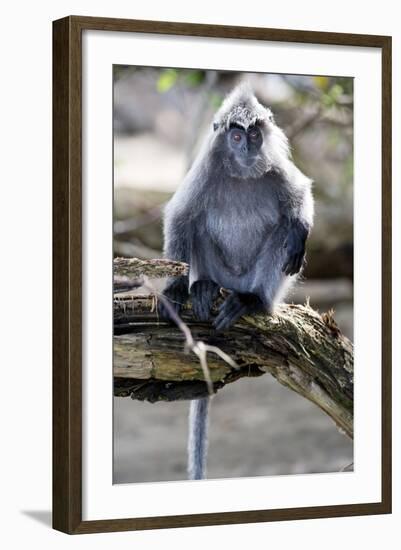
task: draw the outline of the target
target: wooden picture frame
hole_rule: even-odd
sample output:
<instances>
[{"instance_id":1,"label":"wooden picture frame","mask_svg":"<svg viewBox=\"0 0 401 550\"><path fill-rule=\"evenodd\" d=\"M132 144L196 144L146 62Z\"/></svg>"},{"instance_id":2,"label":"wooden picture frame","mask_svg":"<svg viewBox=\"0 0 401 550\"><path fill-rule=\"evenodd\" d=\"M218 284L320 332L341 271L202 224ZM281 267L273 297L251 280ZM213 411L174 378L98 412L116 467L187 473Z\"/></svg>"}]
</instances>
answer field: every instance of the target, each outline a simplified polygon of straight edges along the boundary
<instances>
[{"instance_id":1,"label":"wooden picture frame","mask_svg":"<svg viewBox=\"0 0 401 550\"><path fill-rule=\"evenodd\" d=\"M53 528L71 534L260 522L391 513L391 37L294 30L240 27L71 16L53 22L53 300ZM266 510L259 510L121 519L82 521L82 257L82 134L82 44L81 39L83 30L95 30L221 38L377 48L381 51L382 65L382 363L382 494L380 502Z\"/></svg>"}]
</instances>

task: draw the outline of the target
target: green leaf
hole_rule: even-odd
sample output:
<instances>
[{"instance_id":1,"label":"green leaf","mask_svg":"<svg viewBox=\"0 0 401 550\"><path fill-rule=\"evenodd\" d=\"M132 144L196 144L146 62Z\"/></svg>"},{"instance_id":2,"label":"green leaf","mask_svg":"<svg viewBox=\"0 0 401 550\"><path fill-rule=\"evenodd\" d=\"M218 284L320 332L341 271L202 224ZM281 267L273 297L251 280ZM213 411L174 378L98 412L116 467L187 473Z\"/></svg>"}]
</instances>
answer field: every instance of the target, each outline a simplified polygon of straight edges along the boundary
<instances>
[{"instance_id":1,"label":"green leaf","mask_svg":"<svg viewBox=\"0 0 401 550\"><path fill-rule=\"evenodd\" d=\"M186 74L185 79L186 84L194 87L199 85L203 82L204 78L204 72L200 70L194 70Z\"/></svg>"},{"instance_id":2,"label":"green leaf","mask_svg":"<svg viewBox=\"0 0 401 550\"><path fill-rule=\"evenodd\" d=\"M178 75L178 71L174 69L168 69L163 71L160 76L157 82L157 91L160 93L165 93L171 89L177 81Z\"/></svg>"},{"instance_id":3,"label":"green leaf","mask_svg":"<svg viewBox=\"0 0 401 550\"><path fill-rule=\"evenodd\" d=\"M329 78L326 76L314 76L313 79L313 81L316 87L323 91L327 90L327 89L329 85Z\"/></svg>"},{"instance_id":4,"label":"green leaf","mask_svg":"<svg viewBox=\"0 0 401 550\"><path fill-rule=\"evenodd\" d=\"M343 94L343 90L342 86L338 84L334 84L331 88L329 92L330 96L332 97L334 101L337 101L339 97Z\"/></svg>"}]
</instances>

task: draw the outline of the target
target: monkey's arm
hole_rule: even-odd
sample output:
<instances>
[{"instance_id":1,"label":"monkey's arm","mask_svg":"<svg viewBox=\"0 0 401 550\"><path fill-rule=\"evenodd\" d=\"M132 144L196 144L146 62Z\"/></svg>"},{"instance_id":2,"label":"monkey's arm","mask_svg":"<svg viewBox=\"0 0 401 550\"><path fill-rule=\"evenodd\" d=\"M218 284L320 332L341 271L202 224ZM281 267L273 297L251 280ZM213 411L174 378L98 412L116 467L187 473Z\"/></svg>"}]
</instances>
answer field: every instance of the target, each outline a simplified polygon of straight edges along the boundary
<instances>
[{"instance_id":1,"label":"monkey's arm","mask_svg":"<svg viewBox=\"0 0 401 550\"><path fill-rule=\"evenodd\" d=\"M164 226L164 237L165 241L164 250L164 256L169 259L189 263L190 257L190 225L185 220L184 216L177 215L173 209L167 209ZM178 277L173 277L169 279L163 293L165 297L169 299L170 304L178 314L183 306L187 301L189 296L189 283L188 276L183 275ZM158 311L161 317L165 318L169 318L169 314L161 300L158 305Z\"/></svg>"},{"instance_id":2,"label":"monkey's arm","mask_svg":"<svg viewBox=\"0 0 401 550\"><path fill-rule=\"evenodd\" d=\"M166 210L166 214L164 226L164 256L175 261L189 262L190 248L190 225L183 215L174 214L174 211Z\"/></svg>"},{"instance_id":3,"label":"monkey's arm","mask_svg":"<svg viewBox=\"0 0 401 550\"><path fill-rule=\"evenodd\" d=\"M302 220L294 218L288 221L289 228L287 238L284 245L287 255L282 270L287 275L294 275L301 270L305 256L305 246L308 235L309 235L310 227Z\"/></svg>"},{"instance_id":4,"label":"monkey's arm","mask_svg":"<svg viewBox=\"0 0 401 550\"><path fill-rule=\"evenodd\" d=\"M300 271L304 263L306 242L313 224L313 199L310 187L310 183L308 180L304 185L303 192L291 201L292 207L288 209L285 218L285 223L287 227L287 234L284 245L286 251L286 255L282 269L286 275L294 275Z\"/></svg>"}]
</instances>

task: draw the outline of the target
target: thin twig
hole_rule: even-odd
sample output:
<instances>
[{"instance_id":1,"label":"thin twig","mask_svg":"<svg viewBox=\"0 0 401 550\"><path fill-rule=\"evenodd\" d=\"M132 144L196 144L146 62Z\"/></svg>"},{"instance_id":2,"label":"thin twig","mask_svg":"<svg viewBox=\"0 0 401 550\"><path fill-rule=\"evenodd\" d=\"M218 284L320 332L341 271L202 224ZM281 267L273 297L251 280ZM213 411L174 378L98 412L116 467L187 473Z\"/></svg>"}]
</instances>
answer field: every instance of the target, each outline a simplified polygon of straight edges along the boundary
<instances>
[{"instance_id":1,"label":"thin twig","mask_svg":"<svg viewBox=\"0 0 401 550\"><path fill-rule=\"evenodd\" d=\"M196 340L195 341L188 326L180 317L172 306L167 298L155 288L145 275L143 279L144 282L143 287L153 294L158 299L160 299L168 312L170 317L185 336L185 352L193 352L199 359L208 389L209 395L213 395L214 391L207 360L207 353L209 352L217 355L234 369L239 369L239 367L233 359L220 349L218 347L206 344L202 341Z\"/></svg>"}]
</instances>

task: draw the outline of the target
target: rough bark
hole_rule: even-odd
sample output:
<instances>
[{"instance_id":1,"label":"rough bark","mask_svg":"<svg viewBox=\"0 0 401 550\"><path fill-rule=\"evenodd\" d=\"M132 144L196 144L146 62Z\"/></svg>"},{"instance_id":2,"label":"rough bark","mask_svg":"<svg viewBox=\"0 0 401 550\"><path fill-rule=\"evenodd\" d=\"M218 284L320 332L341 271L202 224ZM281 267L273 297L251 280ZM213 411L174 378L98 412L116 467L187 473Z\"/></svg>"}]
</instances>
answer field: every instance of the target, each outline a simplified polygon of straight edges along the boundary
<instances>
[{"instance_id":1,"label":"rough bark","mask_svg":"<svg viewBox=\"0 0 401 550\"><path fill-rule=\"evenodd\" d=\"M134 278L140 277L144 275L153 278L172 277L186 274L188 271L188 265L184 263L166 259L157 259L143 260L136 258L123 258L119 257L114 259L114 276L126 276Z\"/></svg>"},{"instance_id":2,"label":"rough bark","mask_svg":"<svg viewBox=\"0 0 401 550\"><path fill-rule=\"evenodd\" d=\"M207 323L200 323L192 318L190 306L183 312L182 317L189 327L195 340L216 346L232 357L240 369L235 370L214 354L208 354L208 363L214 391L245 376L257 377L269 372L281 383L314 403L327 413L343 431L352 438L353 432L353 345L339 330L331 312L321 315L306 305L280 305L273 316L260 315L241 319L230 331L218 333ZM114 300L114 395L155 402L165 400L191 399L207 395L207 388L199 360L194 354L184 352L184 335L176 326L162 321L156 316L156 296L134 294L127 296L116 296ZM145 272L150 276L180 275L186 268L185 264L160 260L122 262L119 258L115 272L119 275L138 277Z\"/></svg>"}]
</instances>

